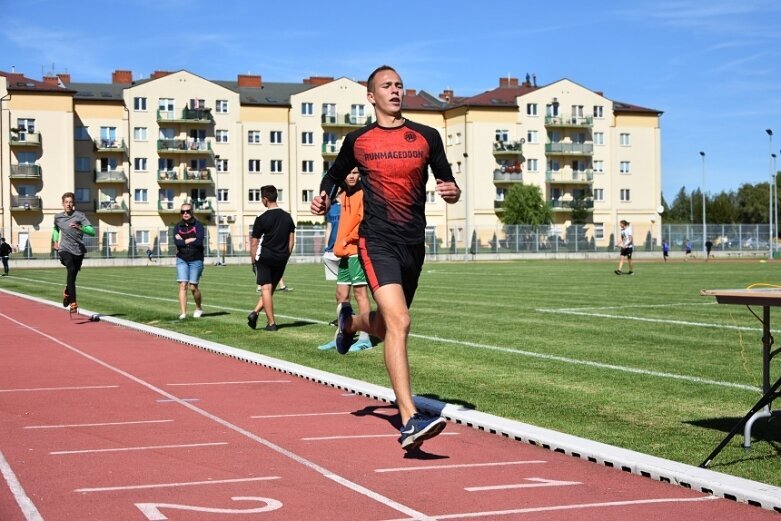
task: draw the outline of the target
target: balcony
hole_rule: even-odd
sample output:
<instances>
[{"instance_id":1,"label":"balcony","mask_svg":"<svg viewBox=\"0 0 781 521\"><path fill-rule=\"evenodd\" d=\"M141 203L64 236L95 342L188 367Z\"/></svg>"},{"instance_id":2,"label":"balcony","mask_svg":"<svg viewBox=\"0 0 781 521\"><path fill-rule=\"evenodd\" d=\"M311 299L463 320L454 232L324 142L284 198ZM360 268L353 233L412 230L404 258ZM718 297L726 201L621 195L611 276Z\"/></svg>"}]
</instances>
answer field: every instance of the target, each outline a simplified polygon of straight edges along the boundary
<instances>
[{"instance_id":1,"label":"balcony","mask_svg":"<svg viewBox=\"0 0 781 521\"><path fill-rule=\"evenodd\" d=\"M516 141L508 142L496 141L493 145L493 153L496 158L505 157L523 157L522 148L525 141L524 139Z\"/></svg>"},{"instance_id":2,"label":"balcony","mask_svg":"<svg viewBox=\"0 0 781 521\"><path fill-rule=\"evenodd\" d=\"M573 116L560 116L545 116L545 126L551 128L589 128L593 126L593 117Z\"/></svg>"},{"instance_id":3,"label":"balcony","mask_svg":"<svg viewBox=\"0 0 781 521\"><path fill-rule=\"evenodd\" d=\"M593 170L589 169L585 170L579 170L564 169L556 171L546 171L546 182L553 184L587 184L593 182Z\"/></svg>"},{"instance_id":4,"label":"balcony","mask_svg":"<svg viewBox=\"0 0 781 521\"><path fill-rule=\"evenodd\" d=\"M493 173L494 184L515 183L523 183L523 177L521 172L510 172L504 171L504 172L500 169L496 169Z\"/></svg>"},{"instance_id":5,"label":"balcony","mask_svg":"<svg viewBox=\"0 0 781 521\"><path fill-rule=\"evenodd\" d=\"M95 148L98 153L123 153L127 152L127 148L124 139L119 140L117 139L95 139L94 142Z\"/></svg>"},{"instance_id":6,"label":"balcony","mask_svg":"<svg viewBox=\"0 0 781 521\"><path fill-rule=\"evenodd\" d=\"M102 171L94 170L94 179L96 184L127 184L128 180L126 175L123 169L114 169L116 170Z\"/></svg>"},{"instance_id":7,"label":"balcony","mask_svg":"<svg viewBox=\"0 0 781 521\"><path fill-rule=\"evenodd\" d=\"M372 116L357 116L349 114L323 114L321 117L322 128L350 128L361 127L372 123Z\"/></svg>"},{"instance_id":8,"label":"balcony","mask_svg":"<svg viewBox=\"0 0 781 521\"><path fill-rule=\"evenodd\" d=\"M118 201L114 198L111 198L103 201L95 201L95 212L101 214L127 214L128 209L123 199Z\"/></svg>"},{"instance_id":9,"label":"balcony","mask_svg":"<svg viewBox=\"0 0 781 521\"><path fill-rule=\"evenodd\" d=\"M157 110L157 123L170 123L196 125L208 125L214 122L213 116L210 108L195 109L185 108L180 111L173 111Z\"/></svg>"},{"instance_id":10,"label":"balcony","mask_svg":"<svg viewBox=\"0 0 781 521\"><path fill-rule=\"evenodd\" d=\"M25 211L41 211L42 207L42 202L40 196L12 196L11 201L11 210L14 211L18 210Z\"/></svg>"},{"instance_id":11,"label":"balcony","mask_svg":"<svg viewBox=\"0 0 781 521\"><path fill-rule=\"evenodd\" d=\"M498 212L503 212L504 210L504 200L494 200L494 209Z\"/></svg>"},{"instance_id":12,"label":"balcony","mask_svg":"<svg viewBox=\"0 0 781 521\"><path fill-rule=\"evenodd\" d=\"M192 204L195 214L201 214L212 215L214 212L211 200L207 199L198 199L192 200L188 198L183 200L161 199L158 203L158 212L164 214L175 214L179 216L181 204L188 203Z\"/></svg>"},{"instance_id":13,"label":"balcony","mask_svg":"<svg viewBox=\"0 0 781 521\"><path fill-rule=\"evenodd\" d=\"M552 199L551 202L551 207L554 212L570 212L575 205L576 201L572 199ZM579 201L580 205L587 210L593 210L594 206L594 201L589 199Z\"/></svg>"},{"instance_id":14,"label":"balcony","mask_svg":"<svg viewBox=\"0 0 781 521\"><path fill-rule=\"evenodd\" d=\"M42 171L41 166L33 164L11 164L10 173L9 177L12 179L41 179L42 175Z\"/></svg>"},{"instance_id":15,"label":"balcony","mask_svg":"<svg viewBox=\"0 0 781 521\"><path fill-rule=\"evenodd\" d=\"M213 178L211 172L207 169L196 170L188 169L180 170L176 168L171 170L159 170L157 175L158 183L162 185L167 184L203 184L210 185L214 184Z\"/></svg>"},{"instance_id":16,"label":"balcony","mask_svg":"<svg viewBox=\"0 0 781 521\"><path fill-rule=\"evenodd\" d=\"M340 148L340 144L330 143L324 143L322 146L322 157L336 157L338 154Z\"/></svg>"},{"instance_id":17,"label":"balcony","mask_svg":"<svg viewBox=\"0 0 781 521\"><path fill-rule=\"evenodd\" d=\"M39 132L29 132L25 130L12 130L10 134L9 144L13 147L37 147L41 146L41 136Z\"/></svg>"},{"instance_id":18,"label":"balcony","mask_svg":"<svg viewBox=\"0 0 781 521\"><path fill-rule=\"evenodd\" d=\"M176 154L199 155L213 155L211 142L206 140L182 139L158 139L157 144L158 154Z\"/></svg>"},{"instance_id":19,"label":"balcony","mask_svg":"<svg viewBox=\"0 0 781 521\"><path fill-rule=\"evenodd\" d=\"M593 143L572 143L558 142L556 143L547 143L545 146L545 153L549 155L589 156L593 156Z\"/></svg>"}]
</instances>

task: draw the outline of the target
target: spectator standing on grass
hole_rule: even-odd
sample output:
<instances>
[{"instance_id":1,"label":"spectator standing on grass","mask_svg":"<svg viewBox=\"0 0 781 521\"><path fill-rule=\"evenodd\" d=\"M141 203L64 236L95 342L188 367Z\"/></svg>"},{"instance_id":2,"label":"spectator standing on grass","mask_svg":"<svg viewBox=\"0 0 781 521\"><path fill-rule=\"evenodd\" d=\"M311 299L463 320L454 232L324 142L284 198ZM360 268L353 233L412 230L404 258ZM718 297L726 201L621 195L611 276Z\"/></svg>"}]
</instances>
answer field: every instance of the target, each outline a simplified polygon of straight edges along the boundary
<instances>
[{"instance_id":1,"label":"spectator standing on grass","mask_svg":"<svg viewBox=\"0 0 781 521\"><path fill-rule=\"evenodd\" d=\"M86 247L83 239L84 235L94 236L96 232L84 213L75 209L75 195L71 192L66 192L61 196L63 211L54 215L54 227L52 235L53 249L58 252L61 264L67 268L66 286L63 295L63 307L70 307L70 312L74 313L78 311L76 288L76 281L77 275L81 268L86 251Z\"/></svg>"},{"instance_id":2,"label":"spectator standing on grass","mask_svg":"<svg viewBox=\"0 0 781 521\"><path fill-rule=\"evenodd\" d=\"M5 239L0 237L0 259L2 259L3 271L2 276L7 276L9 272L9 257L13 250L10 244L7 243Z\"/></svg>"},{"instance_id":3,"label":"spectator standing on grass","mask_svg":"<svg viewBox=\"0 0 781 521\"><path fill-rule=\"evenodd\" d=\"M272 185L261 186L261 194L262 202L267 210L256 217L251 234L249 251L253 270L256 276L256 284L261 287L261 295L256 306L247 316L248 326L256 330L258 317L261 310L265 311L267 322L264 331L277 331L278 327L275 320L273 304L273 294L283 276L289 258L293 250L295 242L295 225L289 213L278 206L277 201L278 193L276 188Z\"/></svg>"},{"instance_id":4,"label":"spectator standing on grass","mask_svg":"<svg viewBox=\"0 0 781 521\"><path fill-rule=\"evenodd\" d=\"M691 242L688 238L686 239L685 240L684 246L685 254L685 261L689 261L687 260L692 257L692 246Z\"/></svg>"},{"instance_id":5,"label":"spectator standing on grass","mask_svg":"<svg viewBox=\"0 0 781 521\"><path fill-rule=\"evenodd\" d=\"M619 223L621 231L620 257L618 269L614 270L615 274L620 275L624 274L622 270L625 261L628 261L629 271L625 274L629 275L633 275L633 262L632 258L633 250L633 231L629 222L622 219Z\"/></svg>"},{"instance_id":6,"label":"spectator standing on grass","mask_svg":"<svg viewBox=\"0 0 781 521\"><path fill-rule=\"evenodd\" d=\"M668 261L669 253L669 243L665 238L662 243L663 260L666 262Z\"/></svg>"},{"instance_id":7,"label":"spectator standing on grass","mask_svg":"<svg viewBox=\"0 0 781 521\"><path fill-rule=\"evenodd\" d=\"M374 107L376 122L347 134L335 162L321 181L320 191L311 204L312 214L325 215L334 191L357 165L360 171L364 194L364 218L359 229L359 253L378 311L354 316L349 301L338 307L337 350L342 355L349 350L356 332L365 331L384 340L384 358L403 425L399 441L404 450L416 449L423 441L439 434L445 427L445 419L418 413L412 396L407 348L410 325L409 309L414 297L425 256L425 222L426 186L429 166L437 181L436 191L448 204L459 201L461 192L453 176L439 133L433 128L409 121L401 115L404 90L401 78L393 68L384 65L372 72L367 81L367 98Z\"/></svg>"},{"instance_id":8,"label":"spectator standing on grass","mask_svg":"<svg viewBox=\"0 0 781 521\"><path fill-rule=\"evenodd\" d=\"M706 250L706 261L710 258L712 257L712 253L713 243L710 239L708 239L705 244Z\"/></svg>"},{"instance_id":9,"label":"spectator standing on grass","mask_svg":"<svg viewBox=\"0 0 781 521\"><path fill-rule=\"evenodd\" d=\"M199 287L199 283L204 267L204 245L205 231L203 225L194 217L192 203L183 203L180 208L181 220L176 224L175 229L174 241L177 249L176 258L177 280L179 287L180 320L186 318L187 300L187 293L188 285L193 297L196 309L193 313L193 318L199 318L203 315L202 304L202 295Z\"/></svg>"},{"instance_id":10,"label":"spectator standing on grass","mask_svg":"<svg viewBox=\"0 0 781 521\"><path fill-rule=\"evenodd\" d=\"M360 183L360 176L358 168L354 168L345 179L345 188L340 197L341 203L332 205L344 208L338 221L337 232L333 247L333 253L340 259L337 276L336 297L337 306L341 303L350 301L351 287L361 315L371 312L366 276L358 255L359 227L363 218L363 193ZM361 330L358 341L349 348L350 352L362 351L373 347L367 332ZM319 346L319 350L328 350L336 348L336 343L334 339L330 342Z\"/></svg>"}]
</instances>

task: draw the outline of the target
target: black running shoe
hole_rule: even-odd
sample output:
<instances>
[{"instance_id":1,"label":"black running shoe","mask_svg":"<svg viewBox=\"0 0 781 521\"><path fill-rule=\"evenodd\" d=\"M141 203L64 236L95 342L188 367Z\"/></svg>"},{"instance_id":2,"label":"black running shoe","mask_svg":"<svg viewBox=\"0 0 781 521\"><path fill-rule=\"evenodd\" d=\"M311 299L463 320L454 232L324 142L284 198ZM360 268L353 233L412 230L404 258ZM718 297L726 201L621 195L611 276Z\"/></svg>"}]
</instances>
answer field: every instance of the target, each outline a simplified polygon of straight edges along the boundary
<instances>
[{"instance_id":1,"label":"black running shoe","mask_svg":"<svg viewBox=\"0 0 781 521\"><path fill-rule=\"evenodd\" d=\"M346 319L353 315L351 305L348 301L344 303L340 303L337 307L337 312L338 320L337 331L334 338L336 345L337 352L340 354L346 354L350 349L355 337L355 333L347 333L344 331Z\"/></svg>"},{"instance_id":2,"label":"black running shoe","mask_svg":"<svg viewBox=\"0 0 781 521\"><path fill-rule=\"evenodd\" d=\"M278 330L278 326L275 324L267 324L264 328L265 331L269 331L274 332Z\"/></svg>"},{"instance_id":3,"label":"black running shoe","mask_svg":"<svg viewBox=\"0 0 781 521\"><path fill-rule=\"evenodd\" d=\"M446 420L441 417L430 416L419 413L416 413L409 419L404 427L400 430L401 434L398 440L404 450L413 450L419 447L424 441L437 435L443 431L446 425Z\"/></svg>"},{"instance_id":4,"label":"black running shoe","mask_svg":"<svg viewBox=\"0 0 781 521\"><path fill-rule=\"evenodd\" d=\"M621 275L624 273L620 270L614 270L614 273L617 275Z\"/></svg>"},{"instance_id":5,"label":"black running shoe","mask_svg":"<svg viewBox=\"0 0 781 521\"><path fill-rule=\"evenodd\" d=\"M333 321L329 322L329 325L333 327L338 327L338 319L334 319Z\"/></svg>"},{"instance_id":6,"label":"black running shoe","mask_svg":"<svg viewBox=\"0 0 781 521\"><path fill-rule=\"evenodd\" d=\"M258 313L257 313L253 311L248 314L247 318L248 324L249 327L254 330L257 327Z\"/></svg>"}]
</instances>

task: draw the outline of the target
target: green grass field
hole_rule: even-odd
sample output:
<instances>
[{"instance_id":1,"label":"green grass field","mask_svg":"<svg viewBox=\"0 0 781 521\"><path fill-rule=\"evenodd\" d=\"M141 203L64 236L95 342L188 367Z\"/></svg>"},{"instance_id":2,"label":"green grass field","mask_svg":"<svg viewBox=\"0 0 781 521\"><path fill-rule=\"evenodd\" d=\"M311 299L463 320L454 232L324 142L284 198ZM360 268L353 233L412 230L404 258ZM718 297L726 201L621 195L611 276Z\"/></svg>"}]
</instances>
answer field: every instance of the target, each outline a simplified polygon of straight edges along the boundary
<instances>
[{"instance_id":1,"label":"green grass field","mask_svg":"<svg viewBox=\"0 0 781 521\"><path fill-rule=\"evenodd\" d=\"M529 261L426 264L412 310L413 326L409 344L414 393L469 406L485 412L697 466L758 399L761 380L761 323L743 306L717 305L714 299L699 296L699 289L742 288L754 283L777 283L780 268L777 262L717 261L707 262L637 262L635 277L613 275L616 261ZM87 260L78 281L79 301L84 308L188 334L389 387L380 348L344 356L315 349L335 334L327 322L334 318L334 283L324 281L321 265L290 265L284 278L295 291L274 296L279 332L252 331L246 326L246 315L258 299L250 266L207 266L202 282L205 317L179 321L174 267L95 268ZM781 429L778 422L759 421L755 424L753 448L745 452L740 434L710 465L713 470L781 486ZM12 269L12 276L0 279L0 287L60 301L65 278L64 267L47 269ZM772 376L779 376L776 362Z\"/></svg>"}]
</instances>

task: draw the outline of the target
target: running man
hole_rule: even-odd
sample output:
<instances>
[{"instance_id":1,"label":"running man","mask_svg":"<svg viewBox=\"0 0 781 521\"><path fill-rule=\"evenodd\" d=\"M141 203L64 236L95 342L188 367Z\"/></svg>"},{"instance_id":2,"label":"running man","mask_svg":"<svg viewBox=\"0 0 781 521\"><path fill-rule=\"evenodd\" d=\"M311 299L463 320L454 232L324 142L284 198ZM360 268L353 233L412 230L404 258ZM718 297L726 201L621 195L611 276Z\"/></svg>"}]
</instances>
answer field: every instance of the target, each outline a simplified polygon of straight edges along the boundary
<instances>
[{"instance_id":1,"label":"running man","mask_svg":"<svg viewBox=\"0 0 781 521\"><path fill-rule=\"evenodd\" d=\"M342 355L349 350L356 332L365 331L385 341L384 358L403 425L399 441L404 450L416 449L423 441L439 434L445 427L445 419L418 413L412 396L407 348L411 320L409 311L418 283L425 255L425 221L426 185L430 166L436 180L436 192L448 203L456 203L462 193L454 178L439 134L435 129L405 119L402 114L404 87L399 74L391 67L383 65L370 74L367 84L367 99L375 108L376 122L348 134L333 165L321 181L320 194L313 199L311 210L314 215L324 215L336 188L357 165L360 172L364 195L364 218L359 229L359 255L377 306L377 311L353 316L349 301L338 307L339 323L336 336L337 349Z\"/></svg>"},{"instance_id":2,"label":"running man","mask_svg":"<svg viewBox=\"0 0 781 521\"><path fill-rule=\"evenodd\" d=\"M628 260L629 270L626 274L629 275L633 275L633 262L632 258L633 248L633 233L632 228L629 222L625 220L621 220L620 223L621 232L620 259L618 269L614 271L615 274L620 275L624 274L622 270L625 260Z\"/></svg>"},{"instance_id":3,"label":"running man","mask_svg":"<svg viewBox=\"0 0 781 521\"><path fill-rule=\"evenodd\" d=\"M53 249L58 252L61 264L65 266L67 270L66 287L63 294L63 307L69 307L71 313L76 313L78 309L76 290L76 277L82 266L86 249L83 239L83 235L95 236L95 230L84 213L75 209L75 195L71 192L65 192L61 199L64 211L56 214L54 218L54 227L52 235Z\"/></svg>"}]
</instances>

